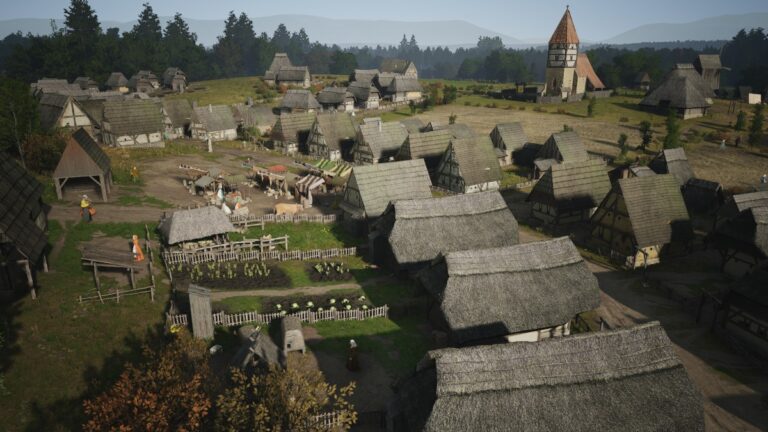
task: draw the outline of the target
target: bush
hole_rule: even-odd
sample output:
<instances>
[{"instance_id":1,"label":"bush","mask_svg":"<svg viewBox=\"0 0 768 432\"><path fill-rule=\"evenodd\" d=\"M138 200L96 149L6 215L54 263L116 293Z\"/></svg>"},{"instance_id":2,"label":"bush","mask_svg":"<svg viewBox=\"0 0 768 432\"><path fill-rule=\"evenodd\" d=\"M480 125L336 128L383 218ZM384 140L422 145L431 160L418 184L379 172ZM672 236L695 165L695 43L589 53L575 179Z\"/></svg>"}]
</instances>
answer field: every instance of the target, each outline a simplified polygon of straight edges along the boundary
<instances>
[{"instance_id":1,"label":"bush","mask_svg":"<svg viewBox=\"0 0 768 432\"><path fill-rule=\"evenodd\" d=\"M618 122L625 123L629 122L629 118L625 117L621 117Z\"/></svg>"}]
</instances>

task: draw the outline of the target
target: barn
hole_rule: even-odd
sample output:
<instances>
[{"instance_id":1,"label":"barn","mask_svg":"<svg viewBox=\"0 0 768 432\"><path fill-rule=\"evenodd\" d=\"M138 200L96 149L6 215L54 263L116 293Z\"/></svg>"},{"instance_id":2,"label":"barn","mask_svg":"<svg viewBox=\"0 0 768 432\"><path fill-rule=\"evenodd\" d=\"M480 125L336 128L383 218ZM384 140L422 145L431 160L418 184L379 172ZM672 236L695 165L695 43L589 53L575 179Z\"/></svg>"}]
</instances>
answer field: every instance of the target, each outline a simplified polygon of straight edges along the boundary
<instances>
[{"instance_id":1,"label":"barn","mask_svg":"<svg viewBox=\"0 0 768 432\"><path fill-rule=\"evenodd\" d=\"M713 91L691 64L678 64L664 79L658 87L650 92L639 104L643 107L665 113L670 109L675 110L680 118L687 119L701 117L707 114L713 103L712 101Z\"/></svg>"},{"instance_id":2,"label":"barn","mask_svg":"<svg viewBox=\"0 0 768 432\"><path fill-rule=\"evenodd\" d=\"M675 148L673 149L665 149L661 151L649 162L648 167L658 174L672 174L677 180L681 187L685 185L694 175L693 171L690 165L685 152L684 148Z\"/></svg>"},{"instance_id":3,"label":"barn","mask_svg":"<svg viewBox=\"0 0 768 432\"><path fill-rule=\"evenodd\" d=\"M420 133L409 133L399 152L397 153L396 158L398 160L424 159L431 178L436 182L436 175L440 162L448 147L450 142L454 138L452 134L449 130L439 130Z\"/></svg>"},{"instance_id":4,"label":"barn","mask_svg":"<svg viewBox=\"0 0 768 432\"><path fill-rule=\"evenodd\" d=\"M132 148L137 147L165 147L164 136L165 126L162 106L153 100L143 99L127 99L125 100L109 100L104 103L104 115L102 125L102 134L104 143L111 146Z\"/></svg>"},{"instance_id":5,"label":"barn","mask_svg":"<svg viewBox=\"0 0 768 432\"><path fill-rule=\"evenodd\" d=\"M438 166L437 173L437 185L441 187L457 193L468 193L499 189L502 174L494 148L489 137L483 136L481 137L452 139Z\"/></svg>"},{"instance_id":6,"label":"barn","mask_svg":"<svg viewBox=\"0 0 768 432\"><path fill-rule=\"evenodd\" d=\"M516 122L497 124L491 132L490 137L499 158L499 162L501 166L505 166L512 165L514 161L513 158L514 153L522 149L528 142L528 138L524 131L521 123Z\"/></svg>"},{"instance_id":7,"label":"barn","mask_svg":"<svg viewBox=\"0 0 768 432\"><path fill-rule=\"evenodd\" d=\"M422 92L423 90L418 80L414 78L407 78L403 76L394 76L390 84L386 88L385 93L392 102L408 102L412 101L416 102L422 100Z\"/></svg>"},{"instance_id":8,"label":"barn","mask_svg":"<svg viewBox=\"0 0 768 432\"><path fill-rule=\"evenodd\" d=\"M532 202L532 213L533 217L548 224L557 225L575 223L589 220L595 209L603 200L611 188L610 180L604 162L598 159L589 159L584 161L569 162L553 165L549 168L535 185L525 201Z\"/></svg>"},{"instance_id":9,"label":"barn","mask_svg":"<svg viewBox=\"0 0 768 432\"><path fill-rule=\"evenodd\" d=\"M355 163L360 164L375 164L389 161L395 158L408 137L407 129L401 123L395 122L384 122L379 118L365 119L363 124L359 126L357 141L353 150L353 158Z\"/></svg>"},{"instance_id":10,"label":"barn","mask_svg":"<svg viewBox=\"0 0 768 432\"><path fill-rule=\"evenodd\" d=\"M553 431L704 431L704 412L701 397L675 352L674 346L658 321L637 326L552 339L537 343L518 343L442 349L429 352L418 364L415 373L398 385L395 398L388 408L387 427L388 432Z\"/></svg>"},{"instance_id":11,"label":"barn","mask_svg":"<svg viewBox=\"0 0 768 432\"><path fill-rule=\"evenodd\" d=\"M418 71L414 63L408 60L393 58L386 58L381 61L378 71L382 73L390 73L413 79L418 79Z\"/></svg>"},{"instance_id":12,"label":"barn","mask_svg":"<svg viewBox=\"0 0 768 432\"><path fill-rule=\"evenodd\" d=\"M270 138L274 149L281 151L286 154L294 154L300 151L305 152L308 138L316 117L315 112L303 112L290 114L284 113L279 115L275 124L270 133Z\"/></svg>"},{"instance_id":13,"label":"barn","mask_svg":"<svg viewBox=\"0 0 768 432\"><path fill-rule=\"evenodd\" d=\"M312 127L308 139L308 149L311 156L327 159L334 161L343 159L351 160L352 156L352 150L354 146L357 134L355 124L351 115L344 113L331 112L318 114Z\"/></svg>"},{"instance_id":14,"label":"barn","mask_svg":"<svg viewBox=\"0 0 768 432\"><path fill-rule=\"evenodd\" d=\"M374 262L387 265L401 271L411 271L420 269L443 253L466 250L518 245L518 224L499 191L472 194L463 194L438 198L408 199L394 201L374 224L374 230L369 237Z\"/></svg>"},{"instance_id":15,"label":"barn","mask_svg":"<svg viewBox=\"0 0 768 432\"><path fill-rule=\"evenodd\" d=\"M191 133L193 138L203 140L220 141L233 140L237 139L237 126L231 108L227 105L209 105L206 107L194 107L194 120L191 126Z\"/></svg>"},{"instance_id":16,"label":"barn","mask_svg":"<svg viewBox=\"0 0 768 432\"><path fill-rule=\"evenodd\" d=\"M94 182L98 188L103 201L106 202L111 189L112 180L111 163L109 158L85 130L81 128L67 138L67 144L52 175L58 199L63 199L63 189L66 183L72 181L71 186L78 180L87 179Z\"/></svg>"},{"instance_id":17,"label":"barn","mask_svg":"<svg viewBox=\"0 0 768 432\"><path fill-rule=\"evenodd\" d=\"M677 180L669 174L628 178L618 180L592 216L592 239L599 250L616 262L631 269L659 263L662 250L665 246L675 243L687 244L691 239L693 234L689 216Z\"/></svg>"},{"instance_id":18,"label":"barn","mask_svg":"<svg viewBox=\"0 0 768 432\"><path fill-rule=\"evenodd\" d=\"M340 207L343 213L343 221L347 230L357 233L367 233L368 223L372 222L385 211L390 202L402 199L427 198L432 196L428 173L422 160L413 160L354 167L346 186Z\"/></svg>"},{"instance_id":19,"label":"barn","mask_svg":"<svg viewBox=\"0 0 768 432\"><path fill-rule=\"evenodd\" d=\"M598 282L570 239L563 237L549 240L503 247L447 252L418 274L418 278L435 302L430 314L433 326L446 332L450 346L459 346L498 342L536 341L570 334L570 322L577 314L597 308L600 302Z\"/></svg>"}]
</instances>

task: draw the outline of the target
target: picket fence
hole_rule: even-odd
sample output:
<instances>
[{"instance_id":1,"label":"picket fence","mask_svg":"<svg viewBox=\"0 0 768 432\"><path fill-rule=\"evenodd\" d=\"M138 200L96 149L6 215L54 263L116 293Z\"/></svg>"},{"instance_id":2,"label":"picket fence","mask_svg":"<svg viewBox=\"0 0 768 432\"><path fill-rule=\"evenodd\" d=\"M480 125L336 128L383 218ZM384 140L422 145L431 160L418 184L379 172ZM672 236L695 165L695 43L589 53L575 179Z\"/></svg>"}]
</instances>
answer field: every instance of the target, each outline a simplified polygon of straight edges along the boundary
<instances>
[{"instance_id":1,"label":"picket fence","mask_svg":"<svg viewBox=\"0 0 768 432\"><path fill-rule=\"evenodd\" d=\"M388 317L389 306L385 305L380 307L364 310L360 309L344 310L327 310L314 312L306 310L288 314L282 313L275 313L261 314L255 311L231 314L227 314L223 311L212 314L214 325L230 327L252 323L261 324L268 324L287 315L297 317L303 322L312 323L324 321L364 320L379 317ZM189 326L188 316L185 314L174 315L166 314L168 326L175 325Z\"/></svg>"},{"instance_id":2,"label":"picket fence","mask_svg":"<svg viewBox=\"0 0 768 432\"><path fill-rule=\"evenodd\" d=\"M334 430L333 428L341 425L343 420L341 412L334 411L313 416L312 419L307 421L307 426L313 426L321 430Z\"/></svg>"},{"instance_id":3,"label":"picket fence","mask_svg":"<svg viewBox=\"0 0 768 432\"><path fill-rule=\"evenodd\" d=\"M328 224L337 222L337 214L321 215L295 214L283 214L279 215L273 214L269 214L260 216L252 215L236 215L232 214L230 218L231 223L236 226L242 226L246 227L263 225L266 223L300 223L304 222Z\"/></svg>"},{"instance_id":4,"label":"picket fence","mask_svg":"<svg viewBox=\"0 0 768 432\"><path fill-rule=\"evenodd\" d=\"M339 257L353 256L357 254L357 247L344 248L282 251L276 250L262 252L258 250L245 251L193 252L167 251L163 253L163 258L168 266L182 263L192 265L211 262L248 261L267 261L274 260L278 261L303 260L323 259Z\"/></svg>"}]
</instances>

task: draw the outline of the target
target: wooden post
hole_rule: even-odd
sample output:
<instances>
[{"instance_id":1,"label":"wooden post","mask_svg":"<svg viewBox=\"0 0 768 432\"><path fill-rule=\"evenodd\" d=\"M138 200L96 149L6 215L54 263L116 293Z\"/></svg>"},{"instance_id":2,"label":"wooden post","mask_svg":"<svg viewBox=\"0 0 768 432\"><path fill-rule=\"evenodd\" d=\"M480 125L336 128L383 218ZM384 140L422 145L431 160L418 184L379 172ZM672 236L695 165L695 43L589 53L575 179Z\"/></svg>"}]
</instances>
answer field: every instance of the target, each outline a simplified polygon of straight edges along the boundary
<instances>
[{"instance_id":1,"label":"wooden post","mask_svg":"<svg viewBox=\"0 0 768 432\"><path fill-rule=\"evenodd\" d=\"M49 271L47 259L47 257L44 253L42 256L43 271L46 273L50 272Z\"/></svg>"},{"instance_id":2,"label":"wooden post","mask_svg":"<svg viewBox=\"0 0 768 432\"><path fill-rule=\"evenodd\" d=\"M119 287L117 287L116 290L116 302L119 303L120 299L119 291Z\"/></svg>"},{"instance_id":3,"label":"wooden post","mask_svg":"<svg viewBox=\"0 0 768 432\"><path fill-rule=\"evenodd\" d=\"M99 184L101 191L103 203L108 201L107 196L107 191L106 189L104 175L100 173L99 178Z\"/></svg>"},{"instance_id":4,"label":"wooden post","mask_svg":"<svg viewBox=\"0 0 768 432\"><path fill-rule=\"evenodd\" d=\"M37 298L36 291L34 285L34 281L31 270L28 260L20 260L16 262L22 265L26 274L28 287L29 287L31 292L31 296L33 300Z\"/></svg>"},{"instance_id":5,"label":"wooden post","mask_svg":"<svg viewBox=\"0 0 768 432\"><path fill-rule=\"evenodd\" d=\"M135 289L136 287L135 283L134 270L131 266L129 271L131 287Z\"/></svg>"},{"instance_id":6,"label":"wooden post","mask_svg":"<svg viewBox=\"0 0 768 432\"><path fill-rule=\"evenodd\" d=\"M98 273L97 264L94 262L92 262L94 278L97 290L98 291L100 292L100 282Z\"/></svg>"},{"instance_id":7,"label":"wooden post","mask_svg":"<svg viewBox=\"0 0 768 432\"><path fill-rule=\"evenodd\" d=\"M59 178L54 178L54 183L58 200L62 200L63 198L62 190L62 186Z\"/></svg>"}]
</instances>

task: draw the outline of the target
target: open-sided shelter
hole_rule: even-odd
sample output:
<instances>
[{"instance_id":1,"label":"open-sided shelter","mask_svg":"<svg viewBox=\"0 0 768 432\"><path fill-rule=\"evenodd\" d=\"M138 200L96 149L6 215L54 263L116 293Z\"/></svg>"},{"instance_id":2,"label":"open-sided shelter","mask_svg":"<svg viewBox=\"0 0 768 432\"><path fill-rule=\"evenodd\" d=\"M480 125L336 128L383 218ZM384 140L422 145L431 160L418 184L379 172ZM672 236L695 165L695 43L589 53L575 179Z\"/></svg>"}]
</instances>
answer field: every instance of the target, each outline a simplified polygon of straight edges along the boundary
<instances>
[{"instance_id":1,"label":"open-sided shelter","mask_svg":"<svg viewBox=\"0 0 768 432\"><path fill-rule=\"evenodd\" d=\"M99 189L103 201L107 202L112 182L112 176L110 159L106 154L85 130L81 128L67 138L67 144L53 174L53 179L58 199L63 199L63 188L69 180L80 178L87 178L93 181Z\"/></svg>"},{"instance_id":2,"label":"open-sided shelter","mask_svg":"<svg viewBox=\"0 0 768 432\"><path fill-rule=\"evenodd\" d=\"M608 432L641 431L704 431L704 411L701 397L677 355L674 346L658 321L639 326L551 339L537 343L512 343L430 351L417 366L415 374L401 384L388 410L387 426L388 432L412 432L603 431Z\"/></svg>"},{"instance_id":3,"label":"open-sided shelter","mask_svg":"<svg viewBox=\"0 0 768 432\"><path fill-rule=\"evenodd\" d=\"M463 194L438 198L405 199L392 202L384 213L374 224L374 230L369 238L374 261L401 270L415 270L429 263L441 254L456 251L517 245L518 241L518 224L499 191L471 194Z\"/></svg>"},{"instance_id":4,"label":"open-sided shelter","mask_svg":"<svg viewBox=\"0 0 768 432\"><path fill-rule=\"evenodd\" d=\"M502 174L493 144L488 136L476 136L469 138L458 138L452 139L437 168L437 185L457 193L468 193L499 189Z\"/></svg>"}]
</instances>

